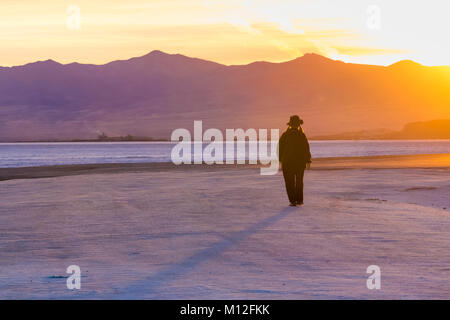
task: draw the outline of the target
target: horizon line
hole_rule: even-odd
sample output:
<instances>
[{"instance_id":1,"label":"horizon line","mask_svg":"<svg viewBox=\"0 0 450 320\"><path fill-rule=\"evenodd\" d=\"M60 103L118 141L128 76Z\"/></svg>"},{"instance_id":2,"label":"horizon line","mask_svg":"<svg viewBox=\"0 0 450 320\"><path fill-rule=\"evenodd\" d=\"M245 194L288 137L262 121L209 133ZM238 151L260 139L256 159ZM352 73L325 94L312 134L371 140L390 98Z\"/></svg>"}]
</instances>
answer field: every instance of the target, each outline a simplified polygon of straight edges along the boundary
<instances>
[{"instance_id":1,"label":"horizon line","mask_svg":"<svg viewBox=\"0 0 450 320\"><path fill-rule=\"evenodd\" d=\"M43 62L52 62L64 66L75 64L97 66L104 66L114 62L123 62L135 59L143 58L149 55L154 54L162 54L172 56L180 56L191 59L195 59L217 64L226 67L243 66L247 66L253 64L258 63L281 64L290 62L301 59L307 56L317 56L321 58L336 62L341 62L346 64L357 65L374 66L383 67L387 68L397 64L405 62L419 65L423 67L428 67L432 68L437 67L450 67L450 65L435 65L431 66L422 64L416 61L408 59L399 60L393 63L388 65L366 64L361 63L347 62L340 60L331 58L324 55L313 52L309 52L305 53L301 56L297 57L293 59L282 61L276 61L258 60L247 63L241 64L225 64L210 60L197 57L194 57L179 53L168 53L158 49L154 49L145 54L140 56L136 56L125 59L119 59L113 60L103 63L96 64L94 63L82 63L75 61L67 63L62 63L55 60L51 58L44 60L38 60L30 62L24 64L9 66L0 66L0 68L11 68L22 67L33 64Z\"/></svg>"}]
</instances>

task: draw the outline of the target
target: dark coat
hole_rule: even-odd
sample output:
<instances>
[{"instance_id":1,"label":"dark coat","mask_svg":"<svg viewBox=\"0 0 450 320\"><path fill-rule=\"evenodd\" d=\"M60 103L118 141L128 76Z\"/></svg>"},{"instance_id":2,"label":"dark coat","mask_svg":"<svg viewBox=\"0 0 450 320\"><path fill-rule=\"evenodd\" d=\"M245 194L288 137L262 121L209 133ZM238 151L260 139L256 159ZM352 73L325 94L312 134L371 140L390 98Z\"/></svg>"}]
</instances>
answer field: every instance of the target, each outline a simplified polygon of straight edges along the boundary
<instances>
[{"instance_id":1,"label":"dark coat","mask_svg":"<svg viewBox=\"0 0 450 320\"><path fill-rule=\"evenodd\" d=\"M283 166L284 167L292 167L305 168L306 163L311 163L311 156L309 144L305 134L304 134L302 130L298 130L294 128L288 128L282 135L279 141L279 159Z\"/></svg>"}]
</instances>

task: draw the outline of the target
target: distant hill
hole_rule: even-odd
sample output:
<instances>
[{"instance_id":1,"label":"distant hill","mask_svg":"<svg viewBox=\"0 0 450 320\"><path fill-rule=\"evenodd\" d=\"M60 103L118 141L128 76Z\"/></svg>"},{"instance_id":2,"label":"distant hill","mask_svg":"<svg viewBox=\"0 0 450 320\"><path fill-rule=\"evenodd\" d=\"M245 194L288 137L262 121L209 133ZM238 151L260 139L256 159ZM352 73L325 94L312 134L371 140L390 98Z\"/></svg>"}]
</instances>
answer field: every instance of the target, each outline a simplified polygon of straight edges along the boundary
<instances>
[{"instance_id":1,"label":"distant hill","mask_svg":"<svg viewBox=\"0 0 450 320\"><path fill-rule=\"evenodd\" d=\"M450 119L446 119L444 120L436 120L425 122L416 122L407 124L401 131L390 134L385 137L392 139L450 139Z\"/></svg>"},{"instance_id":2,"label":"distant hill","mask_svg":"<svg viewBox=\"0 0 450 320\"><path fill-rule=\"evenodd\" d=\"M450 67L426 67L410 61L402 61L387 67L344 63L313 54L307 54L294 60L281 63L257 62L239 66L229 66L176 54L167 54L160 51L153 51L145 56L99 65L73 63L64 65L51 60L37 62L15 67L0 67L0 141L66 139L93 139L103 132L109 136L122 136L126 135L169 138L173 129L183 127L192 130L193 120L203 120L204 128L285 128L290 114L299 114L305 121L304 128L309 136L330 135L342 132L369 131L378 129L399 130L405 123L450 118Z\"/></svg>"},{"instance_id":3,"label":"distant hill","mask_svg":"<svg viewBox=\"0 0 450 320\"><path fill-rule=\"evenodd\" d=\"M384 139L388 136L395 133L396 131L385 129L375 129L373 130L364 130L345 132L338 133L334 134L324 135L314 135L309 137L310 140L365 140Z\"/></svg>"},{"instance_id":4,"label":"distant hill","mask_svg":"<svg viewBox=\"0 0 450 320\"><path fill-rule=\"evenodd\" d=\"M401 131L394 131L383 129L368 131L364 131L350 132L331 135L316 136L311 138L317 140L332 140L365 139L439 139L450 139L450 119L444 119L440 120L435 120L423 122L417 122L406 124Z\"/></svg>"}]
</instances>

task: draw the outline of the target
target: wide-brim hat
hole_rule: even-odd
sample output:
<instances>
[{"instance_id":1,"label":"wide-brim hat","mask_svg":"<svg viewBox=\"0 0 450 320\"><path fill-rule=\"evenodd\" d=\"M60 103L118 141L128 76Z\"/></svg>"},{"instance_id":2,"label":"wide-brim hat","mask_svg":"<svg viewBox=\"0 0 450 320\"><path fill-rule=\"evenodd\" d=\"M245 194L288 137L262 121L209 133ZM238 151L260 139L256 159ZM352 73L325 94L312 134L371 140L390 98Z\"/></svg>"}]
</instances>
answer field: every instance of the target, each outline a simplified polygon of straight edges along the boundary
<instances>
[{"instance_id":1,"label":"wide-brim hat","mask_svg":"<svg viewBox=\"0 0 450 320\"><path fill-rule=\"evenodd\" d=\"M293 115L292 117L291 115L289 122L288 121L287 125L292 126L298 126L303 124L303 120L301 119L300 119L298 115Z\"/></svg>"}]
</instances>

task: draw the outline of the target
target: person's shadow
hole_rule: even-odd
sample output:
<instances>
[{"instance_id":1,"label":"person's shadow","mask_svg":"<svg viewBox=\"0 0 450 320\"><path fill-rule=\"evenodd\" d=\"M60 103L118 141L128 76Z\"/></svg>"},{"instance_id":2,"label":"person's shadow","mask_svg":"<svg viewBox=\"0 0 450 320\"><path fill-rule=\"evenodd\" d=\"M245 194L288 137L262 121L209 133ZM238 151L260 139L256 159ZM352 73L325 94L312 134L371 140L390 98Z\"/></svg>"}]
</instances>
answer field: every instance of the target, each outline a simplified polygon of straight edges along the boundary
<instances>
[{"instance_id":1,"label":"person's shadow","mask_svg":"<svg viewBox=\"0 0 450 320\"><path fill-rule=\"evenodd\" d=\"M221 254L226 250L238 244L247 238L276 223L284 218L292 212L299 208L293 207L287 207L276 214L256 223L241 231L235 232L228 237L192 255L177 263L168 266L162 270L155 273L135 283L120 289L116 289L115 293L108 294L108 298L129 299L134 299L140 294L146 295L156 294L157 288L164 288L166 284L181 277L194 269L196 266Z\"/></svg>"}]
</instances>

